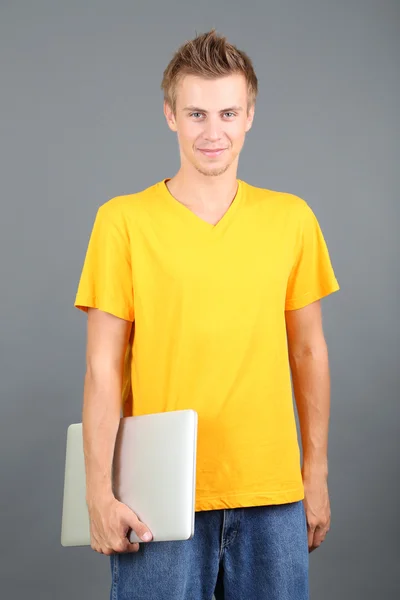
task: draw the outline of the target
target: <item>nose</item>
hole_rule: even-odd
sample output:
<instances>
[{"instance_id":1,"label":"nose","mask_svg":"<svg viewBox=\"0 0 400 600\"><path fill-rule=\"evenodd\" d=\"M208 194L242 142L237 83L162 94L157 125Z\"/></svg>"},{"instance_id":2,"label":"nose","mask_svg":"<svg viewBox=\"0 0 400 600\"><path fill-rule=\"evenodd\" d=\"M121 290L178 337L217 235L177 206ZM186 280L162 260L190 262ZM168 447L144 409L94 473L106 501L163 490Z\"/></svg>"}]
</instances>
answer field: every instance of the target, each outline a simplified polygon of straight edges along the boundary
<instances>
[{"instance_id":1,"label":"nose","mask_svg":"<svg viewBox=\"0 0 400 600\"><path fill-rule=\"evenodd\" d=\"M211 142L215 142L221 139L221 133L220 124L218 118L216 119L209 117L207 120L205 128L204 135L207 140Z\"/></svg>"}]
</instances>

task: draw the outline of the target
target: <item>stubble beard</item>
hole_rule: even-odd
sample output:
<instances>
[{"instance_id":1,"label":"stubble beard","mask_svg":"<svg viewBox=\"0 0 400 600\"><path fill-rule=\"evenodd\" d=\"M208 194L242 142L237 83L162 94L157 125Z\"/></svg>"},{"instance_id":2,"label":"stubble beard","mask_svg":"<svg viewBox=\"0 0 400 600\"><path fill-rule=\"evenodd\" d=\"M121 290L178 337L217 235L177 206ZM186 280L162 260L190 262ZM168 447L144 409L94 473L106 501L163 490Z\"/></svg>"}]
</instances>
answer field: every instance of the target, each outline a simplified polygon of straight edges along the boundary
<instances>
[{"instance_id":1,"label":"stubble beard","mask_svg":"<svg viewBox=\"0 0 400 600\"><path fill-rule=\"evenodd\" d=\"M230 158L232 159L226 164L213 167L211 165L209 169L205 169L201 164L194 162L194 166L198 172L205 176L210 177L214 177L222 175L229 169L235 160L236 156Z\"/></svg>"},{"instance_id":2,"label":"stubble beard","mask_svg":"<svg viewBox=\"0 0 400 600\"><path fill-rule=\"evenodd\" d=\"M223 174L228 170L231 165L229 164L216 168L212 168L208 170L203 169L202 167L196 164L195 163L195 167L198 172L205 176L213 177L222 175Z\"/></svg>"}]
</instances>

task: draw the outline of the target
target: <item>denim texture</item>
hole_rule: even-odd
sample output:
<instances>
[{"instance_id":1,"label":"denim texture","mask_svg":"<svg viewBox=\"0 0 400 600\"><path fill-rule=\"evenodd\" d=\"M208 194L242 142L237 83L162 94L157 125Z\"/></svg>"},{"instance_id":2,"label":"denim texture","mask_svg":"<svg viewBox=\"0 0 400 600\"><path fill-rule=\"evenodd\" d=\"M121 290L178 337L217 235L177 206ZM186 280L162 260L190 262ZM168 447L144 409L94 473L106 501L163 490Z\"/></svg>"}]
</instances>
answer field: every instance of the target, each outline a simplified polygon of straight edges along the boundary
<instances>
[{"instance_id":1,"label":"denim texture","mask_svg":"<svg viewBox=\"0 0 400 600\"><path fill-rule=\"evenodd\" d=\"M303 501L285 504L195 512L195 533L192 539L184 541L141 543L138 553L110 555L112 580L110 600L212 600L214 593L216 600L309 600L308 570L309 562L306 521Z\"/></svg>"}]
</instances>

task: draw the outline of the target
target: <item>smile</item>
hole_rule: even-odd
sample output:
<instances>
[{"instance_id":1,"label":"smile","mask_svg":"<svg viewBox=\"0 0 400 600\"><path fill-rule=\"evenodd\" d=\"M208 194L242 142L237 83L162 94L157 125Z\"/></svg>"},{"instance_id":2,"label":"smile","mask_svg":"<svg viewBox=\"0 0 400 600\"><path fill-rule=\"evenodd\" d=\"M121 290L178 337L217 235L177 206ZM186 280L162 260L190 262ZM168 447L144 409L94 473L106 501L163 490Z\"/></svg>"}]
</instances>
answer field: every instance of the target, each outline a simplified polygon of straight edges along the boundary
<instances>
[{"instance_id":1,"label":"smile","mask_svg":"<svg viewBox=\"0 0 400 600\"><path fill-rule=\"evenodd\" d=\"M207 150L199 149L200 152L209 157L217 157L221 155L225 150L225 148L223 149L211 150Z\"/></svg>"}]
</instances>

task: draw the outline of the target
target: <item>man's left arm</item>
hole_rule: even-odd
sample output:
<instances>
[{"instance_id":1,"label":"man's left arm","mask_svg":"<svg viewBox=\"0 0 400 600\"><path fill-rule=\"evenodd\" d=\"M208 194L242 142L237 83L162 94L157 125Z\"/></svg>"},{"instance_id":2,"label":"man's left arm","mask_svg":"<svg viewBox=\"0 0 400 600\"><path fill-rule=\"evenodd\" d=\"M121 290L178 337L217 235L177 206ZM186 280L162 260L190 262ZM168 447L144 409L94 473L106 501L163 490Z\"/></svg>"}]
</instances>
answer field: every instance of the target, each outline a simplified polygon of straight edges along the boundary
<instances>
[{"instance_id":1,"label":"man's left arm","mask_svg":"<svg viewBox=\"0 0 400 600\"><path fill-rule=\"evenodd\" d=\"M304 503L308 528L308 543L310 552L319 547L329 530L331 517L328 489L328 437L330 406L330 381L328 351L323 331L321 305L319 300L302 308L285 312L289 357L295 399L299 418L303 455L302 473L305 493Z\"/></svg>"}]
</instances>

